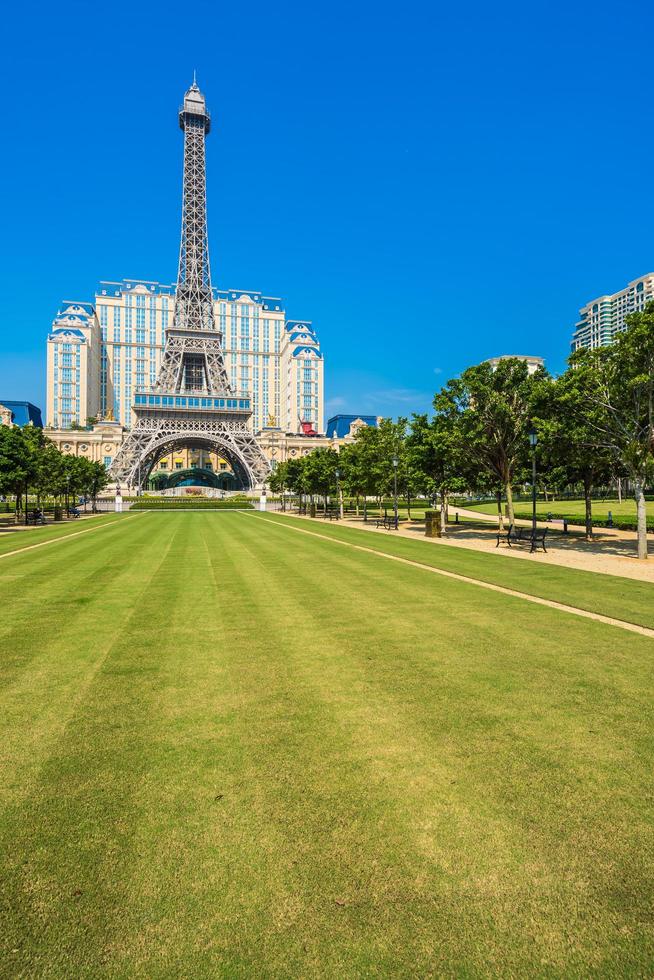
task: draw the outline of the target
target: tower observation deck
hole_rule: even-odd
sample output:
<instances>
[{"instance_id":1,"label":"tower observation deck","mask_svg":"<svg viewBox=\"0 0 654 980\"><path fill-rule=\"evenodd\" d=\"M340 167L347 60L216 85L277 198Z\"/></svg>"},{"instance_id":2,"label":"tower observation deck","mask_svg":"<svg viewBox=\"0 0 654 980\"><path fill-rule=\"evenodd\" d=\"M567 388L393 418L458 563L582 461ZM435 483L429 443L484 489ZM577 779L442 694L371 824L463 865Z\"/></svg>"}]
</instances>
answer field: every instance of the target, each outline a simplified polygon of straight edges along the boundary
<instances>
[{"instance_id":1,"label":"tower observation deck","mask_svg":"<svg viewBox=\"0 0 654 980\"><path fill-rule=\"evenodd\" d=\"M184 133L184 152L182 221L174 316L166 335L161 368L153 388L136 390L133 409L137 422L126 438L113 463L111 474L119 483L141 488L158 460L176 448L187 446L213 450L229 460L239 481L246 489L261 485L268 475L269 465L250 428L251 408L249 394L236 392L230 386L223 355L222 338L214 320L206 214L206 166L205 143L211 124L204 97L194 80L184 97L179 113L179 124Z\"/></svg>"}]
</instances>

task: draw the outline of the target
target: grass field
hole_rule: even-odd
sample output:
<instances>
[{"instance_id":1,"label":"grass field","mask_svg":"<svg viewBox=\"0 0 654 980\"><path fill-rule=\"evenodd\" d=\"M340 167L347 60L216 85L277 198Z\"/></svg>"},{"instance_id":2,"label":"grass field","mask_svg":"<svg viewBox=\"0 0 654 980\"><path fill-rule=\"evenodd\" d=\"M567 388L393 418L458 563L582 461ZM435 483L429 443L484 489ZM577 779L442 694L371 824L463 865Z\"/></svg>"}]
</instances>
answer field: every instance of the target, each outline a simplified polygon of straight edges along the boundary
<instances>
[{"instance_id":1,"label":"grass field","mask_svg":"<svg viewBox=\"0 0 654 980\"><path fill-rule=\"evenodd\" d=\"M624 520L636 526L636 505L634 499L624 499L621 503L616 500L593 500L592 505L593 519L598 520L606 520L611 510L614 521ZM584 525L585 518L585 504L583 500L554 500L550 501L537 501L537 514L544 519L549 511L560 517L565 517L572 522ZM497 516L497 503L469 504L469 509ZM530 518L532 514L532 506L530 502L521 501L514 504L516 516ZM648 524L654 521L654 502L648 500L647 505Z\"/></svg>"},{"instance_id":2,"label":"grass field","mask_svg":"<svg viewBox=\"0 0 654 980\"><path fill-rule=\"evenodd\" d=\"M0 817L0 977L427 976L644 976L652 973L653 640L342 546L344 540L387 549L411 547L413 557L460 561L479 578L519 574L502 566L529 566L527 585L573 603L575 571L537 583L538 565L252 513L197 513L129 515L64 541L1 559ZM640 604L652 600L642 583L621 580L623 618L638 621ZM15 547L36 541L36 531L11 535ZM318 528L319 538L296 533L292 526ZM610 576L596 576L618 603Z\"/></svg>"}]
</instances>

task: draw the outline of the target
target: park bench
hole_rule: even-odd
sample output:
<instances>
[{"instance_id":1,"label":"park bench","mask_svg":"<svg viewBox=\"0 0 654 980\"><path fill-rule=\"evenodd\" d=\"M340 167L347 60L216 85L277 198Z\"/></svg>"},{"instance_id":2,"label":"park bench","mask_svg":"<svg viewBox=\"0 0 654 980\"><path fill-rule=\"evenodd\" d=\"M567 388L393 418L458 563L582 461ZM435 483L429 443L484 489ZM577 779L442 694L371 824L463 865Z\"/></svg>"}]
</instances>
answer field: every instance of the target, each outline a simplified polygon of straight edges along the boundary
<instances>
[{"instance_id":1,"label":"park bench","mask_svg":"<svg viewBox=\"0 0 654 980\"><path fill-rule=\"evenodd\" d=\"M384 515L376 520L376 528L383 527L389 530L393 529L396 530L398 529L398 525L395 516Z\"/></svg>"},{"instance_id":2,"label":"park bench","mask_svg":"<svg viewBox=\"0 0 654 980\"><path fill-rule=\"evenodd\" d=\"M34 525L45 524L46 520L44 514L40 511L35 510L27 515L26 523L29 525L32 524Z\"/></svg>"},{"instance_id":3,"label":"park bench","mask_svg":"<svg viewBox=\"0 0 654 980\"><path fill-rule=\"evenodd\" d=\"M73 518L78 518L81 516L81 512L79 509L75 508L71 508L69 511L69 516Z\"/></svg>"},{"instance_id":4,"label":"park bench","mask_svg":"<svg viewBox=\"0 0 654 980\"><path fill-rule=\"evenodd\" d=\"M326 508L322 515L324 519L334 520L338 520L340 516L339 510L336 508Z\"/></svg>"},{"instance_id":5,"label":"park bench","mask_svg":"<svg viewBox=\"0 0 654 980\"><path fill-rule=\"evenodd\" d=\"M498 547L503 534L507 543L511 548L513 544L530 544L530 553L533 553L540 546L546 554L545 539L549 528L540 529L529 527L516 526L511 524L506 531L498 531L496 547Z\"/></svg>"}]
</instances>

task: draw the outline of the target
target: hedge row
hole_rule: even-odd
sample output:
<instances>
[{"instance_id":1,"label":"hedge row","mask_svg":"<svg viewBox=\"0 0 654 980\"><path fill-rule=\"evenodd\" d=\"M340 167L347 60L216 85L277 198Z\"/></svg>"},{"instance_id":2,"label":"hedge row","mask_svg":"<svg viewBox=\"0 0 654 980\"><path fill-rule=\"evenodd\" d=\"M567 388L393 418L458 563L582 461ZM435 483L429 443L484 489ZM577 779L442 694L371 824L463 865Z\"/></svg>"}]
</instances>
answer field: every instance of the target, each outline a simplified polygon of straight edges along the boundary
<instances>
[{"instance_id":1,"label":"hedge row","mask_svg":"<svg viewBox=\"0 0 654 980\"><path fill-rule=\"evenodd\" d=\"M615 517L610 525L607 518L597 518L593 516L592 521L592 526L599 528L612 528L622 530L633 531L637 531L637 522L636 517L631 518L627 517ZM550 511L553 522L567 520L568 524L579 526L585 526L585 519L583 515L573 515L566 513ZM521 511L515 510L515 517L522 520L531 520L532 516L531 512ZM649 532L654 532L654 520L648 518L647 523L647 528ZM546 522L544 515L538 514L536 519L540 522Z\"/></svg>"},{"instance_id":2,"label":"hedge row","mask_svg":"<svg viewBox=\"0 0 654 980\"><path fill-rule=\"evenodd\" d=\"M243 500L239 501L214 499L171 498L157 499L140 498L131 504L129 512L140 510L187 510L210 509L235 510L254 509L251 501Z\"/></svg>"}]
</instances>

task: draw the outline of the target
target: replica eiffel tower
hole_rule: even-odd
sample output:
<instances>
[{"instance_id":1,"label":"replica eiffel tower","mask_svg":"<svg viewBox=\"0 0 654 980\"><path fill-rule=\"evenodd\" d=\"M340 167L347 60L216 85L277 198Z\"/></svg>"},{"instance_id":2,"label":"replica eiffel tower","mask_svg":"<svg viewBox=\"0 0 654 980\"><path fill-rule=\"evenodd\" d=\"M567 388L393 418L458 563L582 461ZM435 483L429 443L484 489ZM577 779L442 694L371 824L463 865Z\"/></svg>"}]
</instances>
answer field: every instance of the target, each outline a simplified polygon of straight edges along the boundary
<instances>
[{"instance_id":1,"label":"replica eiffel tower","mask_svg":"<svg viewBox=\"0 0 654 980\"><path fill-rule=\"evenodd\" d=\"M245 489L263 485L269 473L269 464L248 424L252 414L249 395L232 391L224 362L221 336L214 319L207 232L205 138L210 129L210 118L203 96L194 79L179 113L179 124L184 133L184 158L182 224L175 308L172 326L167 329L161 368L154 387L136 390L133 408L137 420L115 457L110 473L120 484L140 488L159 459L173 450L184 447L210 449L229 461L241 486Z\"/></svg>"}]
</instances>

